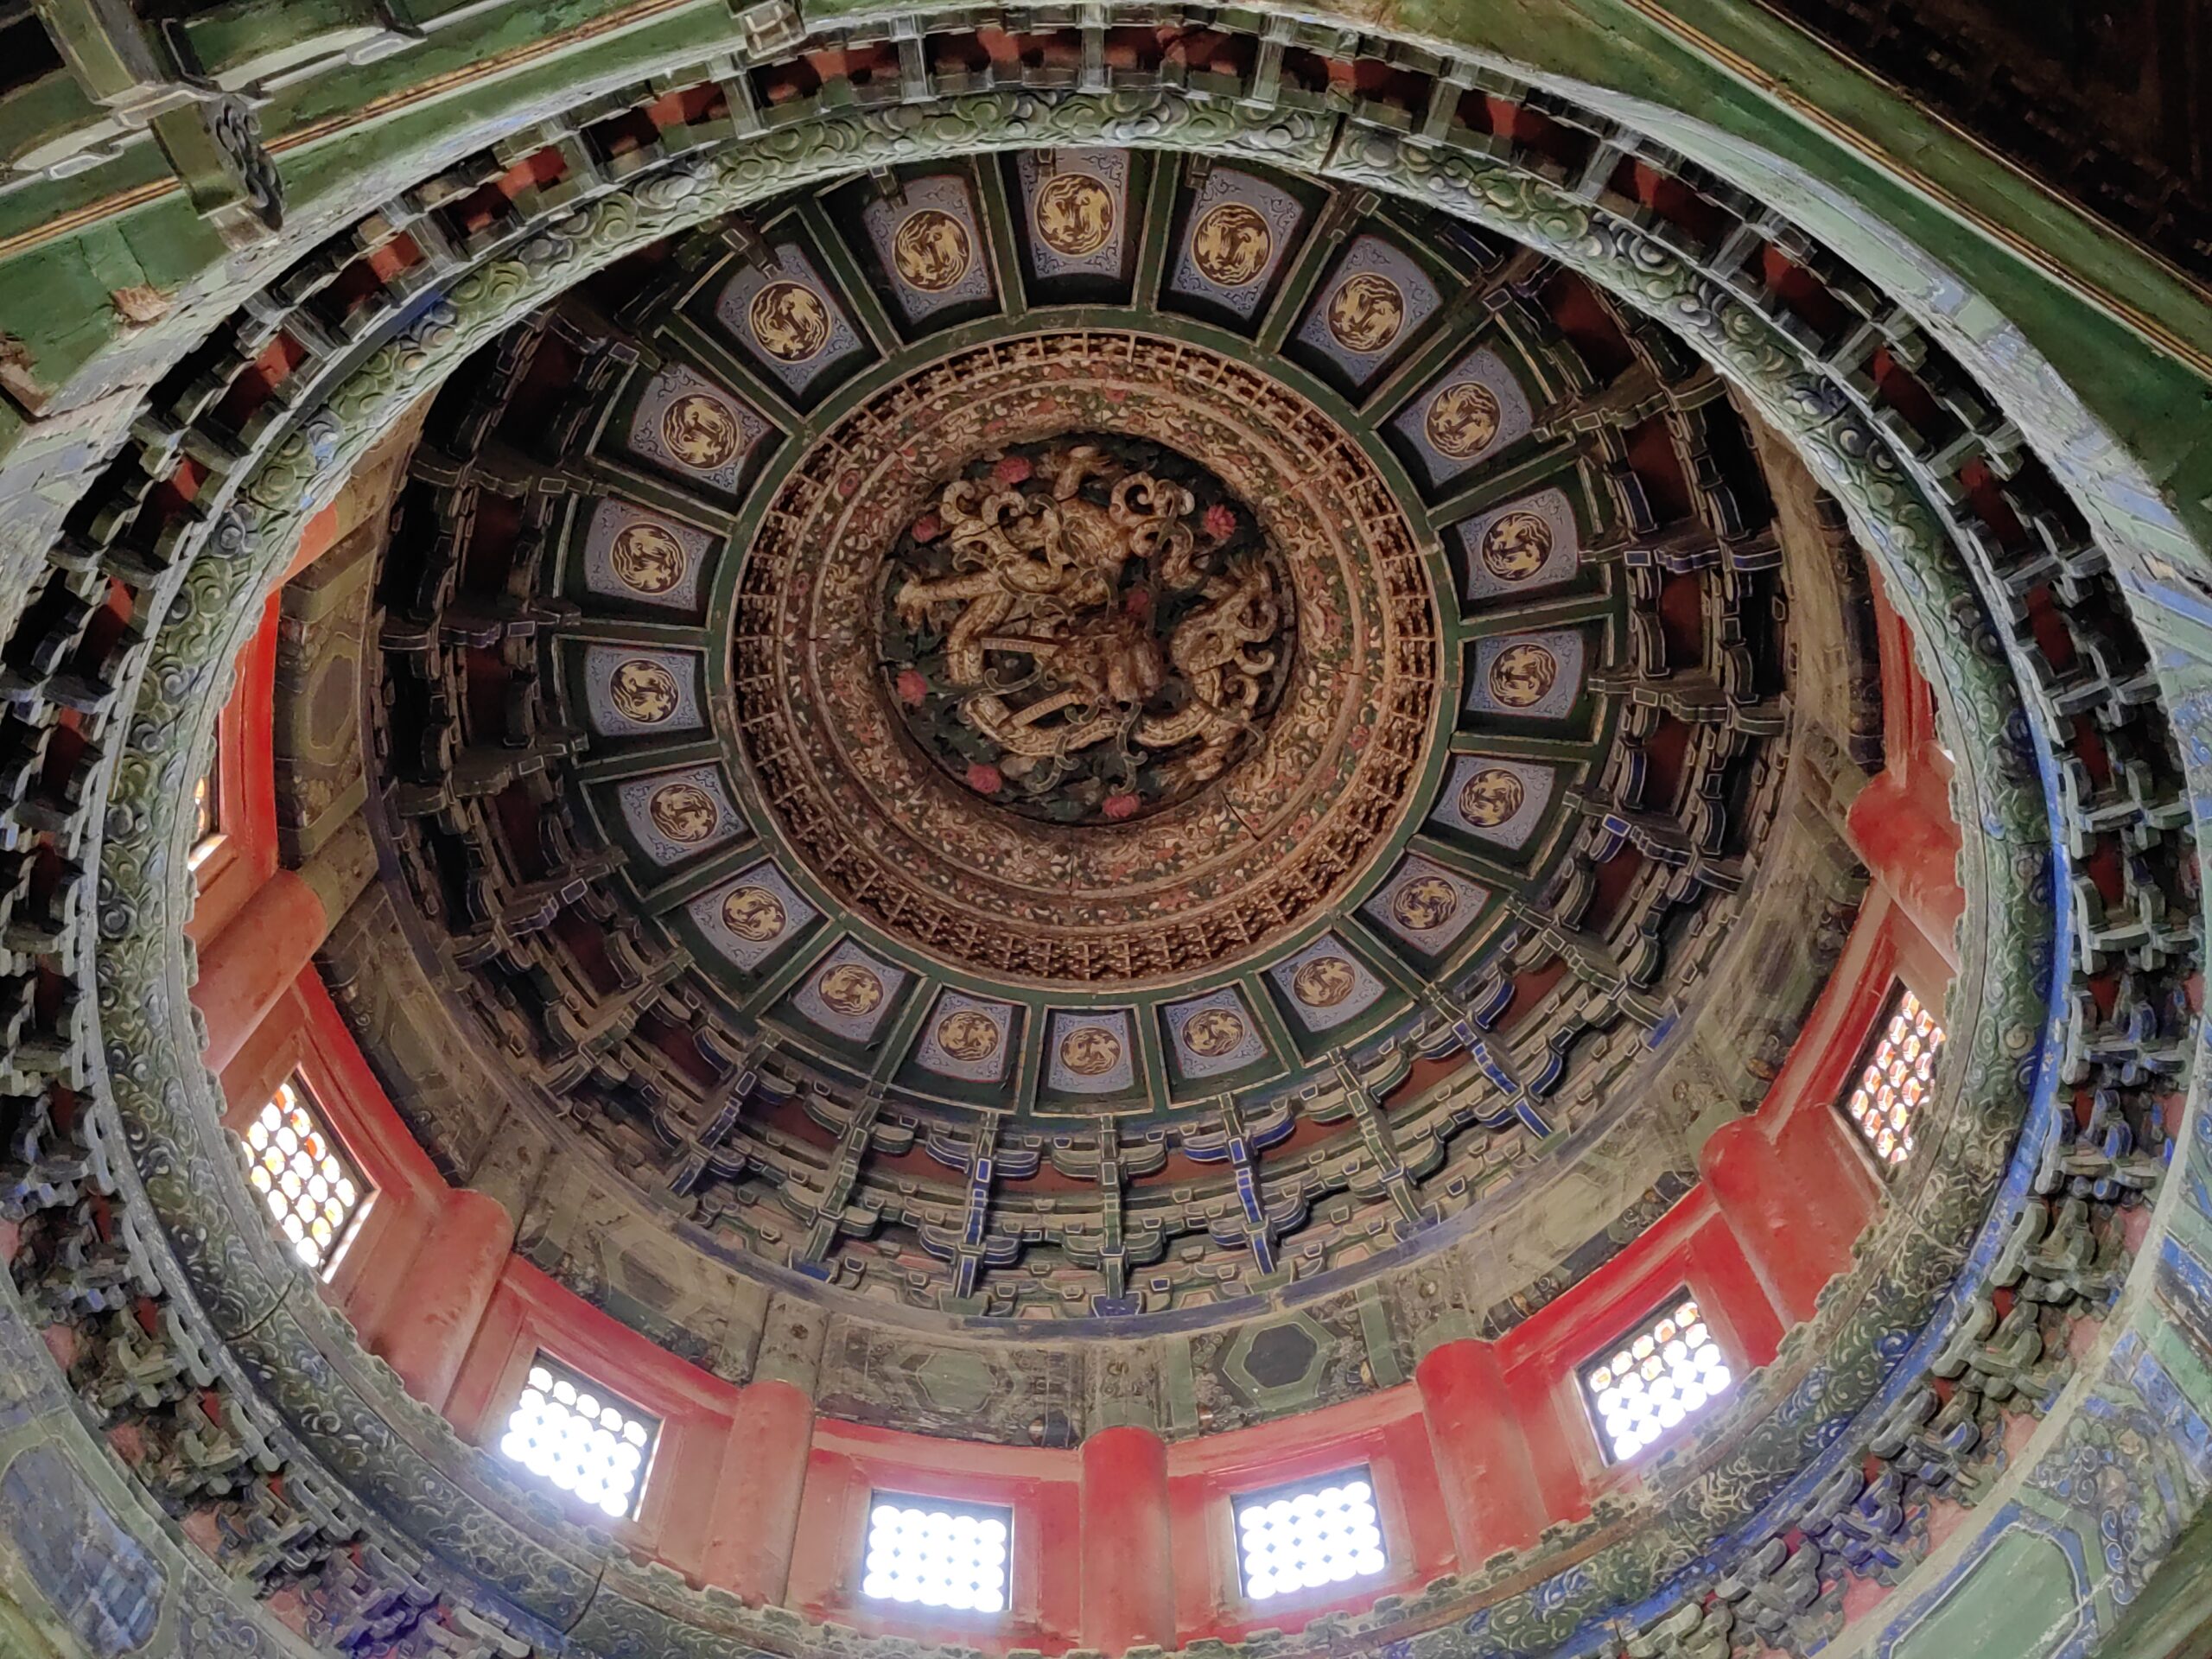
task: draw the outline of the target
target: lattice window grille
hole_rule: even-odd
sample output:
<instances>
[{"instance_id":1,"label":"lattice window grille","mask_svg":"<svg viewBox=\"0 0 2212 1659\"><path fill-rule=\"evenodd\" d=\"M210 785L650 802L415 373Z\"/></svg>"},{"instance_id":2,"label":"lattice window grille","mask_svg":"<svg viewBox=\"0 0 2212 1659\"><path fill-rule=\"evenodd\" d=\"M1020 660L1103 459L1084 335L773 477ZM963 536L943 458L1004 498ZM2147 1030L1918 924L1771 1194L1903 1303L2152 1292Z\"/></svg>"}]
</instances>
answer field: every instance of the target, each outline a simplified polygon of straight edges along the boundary
<instances>
[{"instance_id":1,"label":"lattice window grille","mask_svg":"<svg viewBox=\"0 0 2212 1659\"><path fill-rule=\"evenodd\" d=\"M866 1599L983 1615L1001 1614L1007 1606L1013 1517L1010 1509L880 1492L872 1497L861 1592Z\"/></svg>"},{"instance_id":2,"label":"lattice window grille","mask_svg":"<svg viewBox=\"0 0 2212 1659\"><path fill-rule=\"evenodd\" d=\"M1942 1028L1912 992L1902 988L1876 1033L1841 1107L1886 1173L1904 1162L1915 1147L1916 1119L1932 1091L1936 1063L1947 1037Z\"/></svg>"},{"instance_id":3,"label":"lattice window grille","mask_svg":"<svg viewBox=\"0 0 2212 1659\"><path fill-rule=\"evenodd\" d=\"M1733 1375L1694 1298L1682 1291L1609 1351L1586 1363L1580 1374L1585 1397L1610 1462L1630 1459L1672 1435L1688 1421L1712 1409L1732 1386Z\"/></svg>"},{"instance_id":4,"label":"lattice window grille","mask_svg":"<svg viewBox=\"0 0 2212 1659\"><path fill-rule=\"evenodd\" d=\"M336 1137L328 1131L304 1083L296 1077L281 1085L248 1126L245 1136L249 1155L248 1181L267 1205L276 1229L302 1263L327 1279L358 1230L374 1191Z\"/></svg>"},{"instance_id":5,"label":"lattice window grille","mask_svg":"<svg viewBox=\"0 0 2212 1659\"><path fill-rule=\"evenodd\" d=\"M534 1359L509 1415L499 1448L503 1455L543 1481L618 1520L634 1517L641 1503L660 1428L659 1421L599 1384L541 1352Z\"/></svg>"},{"instance_id":6,"label":"lattice window grille","mask_svg":"<svg viewBox=\"0 0 2212 1659\"><path fill-rule=\"evenodd\" d=\"M1243 1595L1256 1603L1344 1586L1382 1573L1389 1564L1369 1470L1363 1466L1235 1497L1233 1501Z\"/></svg>"}]
</instances>

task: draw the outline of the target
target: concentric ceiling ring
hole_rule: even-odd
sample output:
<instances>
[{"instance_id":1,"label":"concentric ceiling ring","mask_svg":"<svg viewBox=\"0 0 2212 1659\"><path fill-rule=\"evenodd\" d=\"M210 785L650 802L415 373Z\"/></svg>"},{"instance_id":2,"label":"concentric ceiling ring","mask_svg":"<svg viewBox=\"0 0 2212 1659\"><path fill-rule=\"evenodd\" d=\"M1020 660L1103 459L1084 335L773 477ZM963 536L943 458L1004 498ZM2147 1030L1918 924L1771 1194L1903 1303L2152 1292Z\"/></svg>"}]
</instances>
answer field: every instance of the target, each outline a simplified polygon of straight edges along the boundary
<instances>
[{"instance_id":1,"label":"concentric ceiling ring","mask_svg":"<svg viewBox=\"0 0 2212 1659\"><path fill-rule=\"evenodd\" d=\"M1300 925L1363 875L1408 810L1448 699L1431 578L1406 516L1365 455L1306 400L1265 373L1190 343L1132 334L1084 332L1014 338L947 359L868 402L817 442L784 483L747 556L737 607L734 724L760 791L797 858L852 908L944 962L1020 980L1090 984L1168 979L1251 954ZM877 668L886 551L962 468L982 454L1089 432L1120 434L1205 460L1254 515L1290 575L1298 646L1281 704L1257 742L1210 786L1123 824L1037 825L950 783L894 731ZM1077 576L1066 554L1019 558L1000 531L1006 555L989 570L974 560L943 582L953 638L975 631L978 686L985 659L1014 655L1033 607L1060 605ZM1222 592L1185 619L1169 665L1196 677L1257 613L1226 578L1226 559L1154 573L1165 594L1218 582ZM1012 765L1015 735L1037 730L1037 710L1076 695L1074 677L1050 669L1020 714L999 699L986 766ZM1133 533L1093 509L1118 582ZM1249 646L1289 644L1270 609ZM1211 720L1228 742L1242 728L1217 696Z\"/></svg>"}]
</instances>

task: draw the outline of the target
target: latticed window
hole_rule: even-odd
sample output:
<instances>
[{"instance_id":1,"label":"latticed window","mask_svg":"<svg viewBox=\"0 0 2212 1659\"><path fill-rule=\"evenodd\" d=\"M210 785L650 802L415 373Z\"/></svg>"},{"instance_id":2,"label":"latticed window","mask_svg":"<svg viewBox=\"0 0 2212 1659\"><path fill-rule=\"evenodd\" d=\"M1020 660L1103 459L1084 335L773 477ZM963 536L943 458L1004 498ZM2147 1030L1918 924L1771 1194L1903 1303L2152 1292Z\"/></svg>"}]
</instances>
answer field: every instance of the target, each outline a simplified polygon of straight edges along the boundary
<instances>
[{"instance_id":1,"label":"latticed window","mask_svg":"<svg viewBox=\"0 0 2212 1659\"><path fill-rule=\"evenodd\" d=\"M1233 1499L1243 1587L1247 1599L1255 1602L1348 1584L1384 1572L1389 1561L1368 1470L1363 1466L1294 1484L1242 1495Z\"/></svg>"},{"instance_id":2,"label":"latticed window","mask_svg":"<svg viewBox=\"0 0 2212 1659\"><path fill-rule=\"evenodd\" d=\"M1903 1163L1914 1150L1916 1118L1932 1090L1936 1060L1945 1041L1945 1032L1912 992L1902 988L1876 1034L1841 1107L1886 1170Z\"/></svg>"},{"instance_id":3,"label":"latticed window","mask_svg":"<svg viewBox=\"0 0 2212 1659\"><path fill-rule=\"evenodd\" d=\"M1611 1462L1630 1459L1666 1438L1689 1419L1710 1408L1732 1386L1732 1375L1694 1298L1681 1292L1607 1352L1586 1363L1580 1375L1585 1395Z\"/></svg>"},{"instance_id":4,"label":"latticed window","mask_svg":"<svg viewBox=\"0 0 2212 1659\"><path fill-rule=\"evenodd\" d=\"M250 1156L248 1181L264 1198L277 1230L305 1265L327 1277L362 1218L372 1188L337 1140L326 1128L304 1084L296 1077L280 1086L248 1127L245 1136Z\"/></svg>"},{"instance_id":5,"label":"latticed window","mask_svg":"<svg viewBox=\"0 0 2212 1659\"><path fill-rule=\"evenodd\" d=\"M872 1499L861 1591L864 1598L963 1612L995 1615L1006 1609L1013 1513L1006 1509L877 1492Z\"/></svg>"},{"instance_id":6,"label":"latticed window","mask_svg":"<svg viewBox=\"0 0 2212 1659\"><path fill-rule=\"evenodd\" d=\"M211 757L207 768L195 782L193 795L194 818L194 836L188 856L188 864L194 868L208 856L220 838L220 746Z\"/></svg>"},{"instance_id":7,"label":"latticed window","mask_svg":"<svg viewBox=\"0 0 2212 1659\"><path fill-rule=\"evenodd\" d=\"M636 1516L660 1428L658 1420L542 1352L536 1357L510 1414L499 1448L503 1455L542 1480L619 1520Z\"/></svg>"}]
</instances>

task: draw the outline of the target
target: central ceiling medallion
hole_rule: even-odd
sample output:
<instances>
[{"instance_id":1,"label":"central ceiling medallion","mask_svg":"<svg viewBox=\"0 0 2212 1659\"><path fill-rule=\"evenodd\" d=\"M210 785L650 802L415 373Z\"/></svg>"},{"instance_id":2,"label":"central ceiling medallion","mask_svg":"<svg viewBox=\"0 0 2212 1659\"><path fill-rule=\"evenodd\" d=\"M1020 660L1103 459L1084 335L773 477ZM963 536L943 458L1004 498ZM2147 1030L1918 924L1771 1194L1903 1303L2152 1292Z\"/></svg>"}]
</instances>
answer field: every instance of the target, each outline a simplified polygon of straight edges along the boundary
<instances>
[{"instance_id":1,"label":"central ceiling medallion","mask_svg":"<svg viewBox=\"0 0 2212 1659\"><path fill-rule=\"evenodd\" d=\"M1406 513L1368 453L1307 398L1263 371L1189 342L1133 333L1074 330L1005 340L922 366L866 400L822 435L785 476L746 555L733 614L732 697L717 708L794 862L855 919L944 963L1017 984L1159 984L1258 955L1351 893L1407 818L1449 710L1433 578ZM1068 1063L1106 1052L1093 1040Z\"/></svg>"},{"instance_id":2,"label":"central ceiling medallion","mask_svg":"<svg viewBox=\"0 0 2212 1659\"><path fill-rule=\"evenodd\" d=\"M880 648L889 691L911 738L957 781L982 798L1049 823L1074 825L1123 822L1177 804L1222 775L1260 742L1289 673L1295 618L1287 571L1254 519L1207 468L1158 444L1095 432L1022 445L972 461L902 532L886 566Z\"/></svg>"}]
</instances>

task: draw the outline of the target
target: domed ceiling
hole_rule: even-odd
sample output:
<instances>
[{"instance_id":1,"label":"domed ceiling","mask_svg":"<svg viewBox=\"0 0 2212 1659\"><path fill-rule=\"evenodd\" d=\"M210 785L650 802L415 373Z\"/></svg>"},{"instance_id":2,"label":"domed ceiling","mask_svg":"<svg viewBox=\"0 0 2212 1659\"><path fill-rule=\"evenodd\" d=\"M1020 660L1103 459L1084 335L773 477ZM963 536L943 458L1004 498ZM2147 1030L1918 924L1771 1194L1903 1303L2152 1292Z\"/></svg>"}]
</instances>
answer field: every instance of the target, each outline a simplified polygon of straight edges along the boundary
<instances>
[{"instance_id":1,"label":"domed ceiling","mask_svg":"<svg viewBox=\"0 0 2212 1659\"><path fill-rule=\"evenodd\" d=\"M2212 650L2202 549L2089 410L2172 390L2133 334L2091 404L2038 351L2094 351L2126 318L2034 287L2069 267L1924 235L1936 195L1877 147L1849 153L1789 64L1695 42L1700 79L1567 12L1524 30L1549 67L1333 20L1241 12L804 16L773 5L594 21L544 58L514 19L461 8L437 76L339 119L293 39L244 67L196 18L211 67L289 109L284 172L321 181L283 241L222 261L220 180L55 214L78 296L179 223L190 287L0 346L10 393L37 368L58 390L7 456L10 981L0 1589L58 1611L99 1652L871 1656L1167 1649L1237 1659L1955 1652L1961 1605L2077 1652L2123 1627L2212 1489L2212 1142L2191 1078ZM274 909L296 922L276 975L374 1145L386 1240L311 1281L244 1178L220 1085L296 1060L219 993ZM906 1623L854 1585L874 1490L933 1495L1010 1506L1027 1609L995 1628ZM1235 1503L1327 1460L1372 1474L1393 1576L1273 1624L1236 1573ZM629 1519L566 1510L499 1452L498 1412L577 1332L576 1376L659 1421L667 1455ZM1947 1032L1910 1160L1836 1203L1817 1189L1856 1134L1802 1057L1854 1069L1900 978ZM226 739L274 712L273 868L213 940L190 937L195 791L224 702ZM1644 1317L1703 1332L1726 1397L1662 1445L1610 1427L1604 1391ZM162 146L213 114L268 179L245 101L191 86ZM335 499L381 525L309 563L302 532ZM278 663L273 712L229 681L245 641Z\"/></svg>"},{"instance_id":2,"label":"domed ceiling","mask_svg":"<svg viewBox=\"0 0 2212 1659\"><path fill-rule=\"evenodd\" d=\"M646 1211L692 1251L747 1272L790 1268L884 1304L1034 1320L1190 1311L1293 1285L1332 1286L1473 1229L1486 1196L1530 1197L1567 1148L1604 1148L1486 1285L1489 1328L1510 1324L1617 1249L1690 1185L1684 1128L1717 1100L1749 1109L1819 988L1858 891L1836 830L1777 830L1794 696L1866 762L1880 741L1864 571L1834 511L1676 341L1554 265L1440 217L1279 168L1098 148L902 167L788 197L632 257L484 350L430 408L373 582L374 637L369 770L392 900L430 984L459 993L484 1080L595 1147L621 1197L542 1198L526 1252L679 1349L701 1344L663 1250L643 1299L590 1263ZM424 1141L457 1168L475 1157L489 1103L455 1098L449 1052L395 1033L442 1017L401 981L385 925L339 938L326 957L371 1055ZM1795 689L1785 562L1813 620L1817 671ZM303 669L302 704L334 696Z\"/></svg>"}]
</instances>

